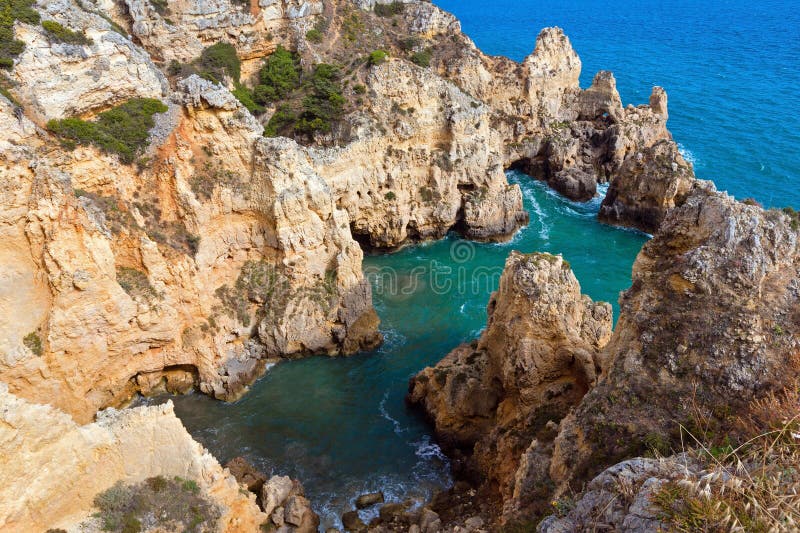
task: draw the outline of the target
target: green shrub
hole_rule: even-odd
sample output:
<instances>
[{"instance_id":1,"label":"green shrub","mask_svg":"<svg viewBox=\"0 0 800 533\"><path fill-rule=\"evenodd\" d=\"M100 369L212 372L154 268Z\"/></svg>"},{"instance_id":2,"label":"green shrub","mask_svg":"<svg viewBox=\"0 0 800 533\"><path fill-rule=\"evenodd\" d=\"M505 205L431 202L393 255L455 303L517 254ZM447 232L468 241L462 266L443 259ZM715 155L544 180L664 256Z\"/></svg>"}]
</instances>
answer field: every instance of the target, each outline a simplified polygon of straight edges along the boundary
<instances>
[{"instance_id":1,"label":"green shrub","mask_svg":"<svg viewBox=\"0 0 800 533\"><path fill-rule=\"evenodd\" d=\"M52 20L44 20L41 24L50 37L56 40L64 43L80 45L88 45L92 43L92 40L86 37L83 32L75 32Z\"/></svg>"},{"instance_id":2,"label":"green shrub","mask_svg":"<svg viewBox=\"0 0 800 533\"><path fill-rule=\"evenodd\" d=\"M392 191L390 191L386 193L384 197L387 201L394 201L396 198L396 194Z\"/></svg>"},{"instance_id":3,"label":"green shrub","mask_svg":"<svg viewBox=\"0 0 800 533\"><path fill-rule=\"evenodd\" d=\"M353 91L357 94L365 94L366 92L366 87L362 84L358 84L353 86Z\"/></svg>"},{"instance_id":4,"label":"green shrub","mask_svg":"<svg viewBox=\"0 0 800 533\"><path fill-rule=\"evenodd\" d=\"M323 39L323 33L319 29L313 28L306 33L306 39L311 42L316 43L321 43Z\"/></svg>"},{"instance_id":5,"label":"green shrub","mask_svg":"<svg viewBox=\"0 0 800 533\"><path fill-rule=\"evenodd\" d=\"M346 40L350 42L355 42L362 36L366 28L366 27L358 11L354 10L345 17L342 23L342 32Z\"/></svg>"},{"instance_id":6,"label":"green shrub","mask_svg":"<svg viewBox=\"0 0 800 533\"><path fill-rule=\"evenodd\" d=\"M2 95L10 101L12 105L17 106L18 104L11 93L10 94L10 89L13 85L13 83L4 73L0 72L0 95ZM0 68L3 68L2 58L0 58ZM12 66L14 61L9 60Z\"/></svg>"},{"instance_id":7,"label":"green shrub","mask_svg":"<svg viewBox=\"0 0 800 533\"><path fill-rule=\"evenodd\" d=\"M251 113L256 114L261 113L265 110L262 106L255 102L253 92L243 85L237 84L232 93Z\"/></svg>"},{"instance_id":8,"label":"green shrub","mask_svg":"<svg viewBox=\"0 0 800 533\"><path fill-rule=\"evenodd\" d=\"M297 120L297 115L289 105L283 105L278 108L270 119L264 131L264 135L268 137L275 137L282 134L286 135L290 135L294 125Z\"/></svg>"},{"instance_id":9,"label":"green shrub","mask_svg":"<svg viewBox=\"0 0 800 533\"><path fill-rule=\"evenodd\" d=\"M40 20L40 15L32 6L35 4L34 0L0 0L0 68L9 69L13 68L13 60L25 49L25 43L14 38L14 34L13 25L16 20L31 24L38 24Z\"/></svg>"},{"instance_id":10,"label":"green shrub","mask_svg":"<svg viewBox=\"0 0 800 533\"><path fill-rule=\"evenodd\" d=\"M429 67L432 57L432 51L429 49L427 49L422 51L413 53L411 57L411 61L417 65L423 67Z\"/></svg>"},{"instance_id":11,"label":"green shrub","mask_svg":"<svg viewBox=\"0 0 800 533\"><path fill-rule=\"evenodd\" d=\"M399 14L403 12L405 6L402 2L394 1L388 4L376 4L374 7L374 12L378 15L384 17L391 17Z\"/></svg>"},{"instance_id":12,"label":"green shrub","mask_svg":"<svg viewBox=\"0 0 800 533\"><path fill-rule=\"evenodd\" d=\"M201 76L214 82L221 82L226 74L236 83L240 83L241 65L234 46L226 42L219 42L204 49L200 57L197 61L197 65Z\"/></svg>"},{"instance_id":13,"label":"green shrub","mask_svg":"<svg viewBox=\"0 0 800 533\"><path fill-rule=\"evenodd\" d=\"M383 64L387 59L388 55L386 51L378 49L370 53L369 58L369 64L373 66Z\"/></svg>"},{"instance_id":14,"label":"green shrub","mask_svg":"<svg viewBox=\"0 0 800 533\"><path fill-rule=\"evenodd\" d=\"M105 152L117 154L123 163L131 163L147 144L150 129L155 125L153 115L167 111L167 106L155 99L136 98L128 101L108 111L101 113L95 121L86 121L75 118L56 120L50 120L47 124L48 129L60 137L65 144L73 147L77 144L94 144Z\"/></svg>"},{"instance_id":15,"label":"green shrub","mask_svg":"<svg viewBox=\"0 0 800 533\"><path fill-rule=\"evenodd\" d=\"M295 127L296 131L312 136L318 132L330 132L332 121L341 118L345 101L340 82L340 72L335 66L324 64L317 64L314 69L310 79L304 84L304 88L310 93L303 100L303 110Z\"/></svg>"},{"instance_id":16,"label":"green shrub","mask_svg":"<svg viewBox=\"0 0 800 533\"><path fill-rule=\"evenodd\" d=\"M138 297L149 301L150 300L160 297L159 293L152 287L146 274L136 269L127 267L118 267L116 271L117 283L132 297Z\"/></svg>"},{"instance_id":17,"label":"green shrub","mask_svg":"<svg viewBox=\"0 0 800 533\"><path fill-rule=\"evenodd\" d=\"M262 103L272 102L285 97L292 91L300 85L301 73L298 56L279 45L275 51L265 62L259 73L259 84L253 89L255 102Z\"/></svg>"},{"instance_id":18,"label":"green shrub","mask_svg":"<svg viewBox=\"0 0 800 533\"><path fill-rule=\"evenodd\" d=\"M41 356L43 352L43 348L41 339L36 331L33 331L25 336L23 339L23 344L29 349L37 356Z\"/></svg>"},{"instance_id":19,"label":"green shrub","mask_svg":"<svg viewBox=\"0 0 800 533\"><path fill-rule=\"evenodd\" d=\"M400 48L405 51L412 51L421 45L422 41L417 37L408 37L400 41Z\"/></svg>"}]
</instances>

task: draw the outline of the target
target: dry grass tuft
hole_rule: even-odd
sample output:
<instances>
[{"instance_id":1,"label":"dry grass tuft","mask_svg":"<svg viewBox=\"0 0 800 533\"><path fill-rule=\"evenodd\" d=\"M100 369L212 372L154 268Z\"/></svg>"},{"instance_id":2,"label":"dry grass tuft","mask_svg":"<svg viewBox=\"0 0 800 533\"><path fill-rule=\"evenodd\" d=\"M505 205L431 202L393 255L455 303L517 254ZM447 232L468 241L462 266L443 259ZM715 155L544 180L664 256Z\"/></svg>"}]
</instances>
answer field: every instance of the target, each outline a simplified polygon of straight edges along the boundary
<instances>
[{"instance_id":1,"label":"dry grass tuft","mask_svg":"<svg viewBox=\"0 0 800 533\"><path fill-rule=\"evenodd\" d=\"M696 437L685 428L681 428L687 445L693 449L690 453L704 468L703 472L689 479L666 483L652 497L653 504L661 510L660 517L670 531L741 532L787 532L800 530L800 383L796 383L783 391L755 401L751 404L748 416L737 420L741 433L755 436L736 446L718 447Z\"/></svg>"}]
</instances>

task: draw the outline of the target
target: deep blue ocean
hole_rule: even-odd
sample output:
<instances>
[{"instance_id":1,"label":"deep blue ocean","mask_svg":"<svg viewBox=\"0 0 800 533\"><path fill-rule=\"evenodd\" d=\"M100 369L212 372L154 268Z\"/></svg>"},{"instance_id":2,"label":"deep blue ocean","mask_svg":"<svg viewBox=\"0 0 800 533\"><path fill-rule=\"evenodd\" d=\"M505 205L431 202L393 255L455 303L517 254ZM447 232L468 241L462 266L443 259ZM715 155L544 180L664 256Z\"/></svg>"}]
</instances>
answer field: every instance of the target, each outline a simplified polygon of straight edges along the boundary
<instances>
[{"instance_id":1,"label":"deep blue ocean","mask_svg":"<svg viewBox=\"0 0 800 533\"><path fill-rule=\"evenodd\" d=\"M243 454L270 474L287 474L301 479L325 526L336 525L360 492L383 490L389 500L423 499L450 482L447 460L436 446L424 421L403 404L408 378L426 366L435 364L451 349L478 336L486 321L486 305L510 250L561 252L570 263L586 294L616 304L619 292L629 286L632 262L647 237L642 234L599 224L595 217L601 198L582 204L566 201L543 185L520 173L509 171L509 178L520 185L532 221L507 244L472 244L451 236L441 241L406 248L396 254L366 257L364 267L374 286L374 301L387 342L377 351L339 359L318 357L282 363L268 371L240 401L228 405L197 393L175 399L176 411L190 432L222 461ZM438 0L438 4L460 16L464 29L484 51L520 60L533 50L538 29L554 24L564 28L584 63L583 86L588 86L597 69L614 70L624 103L647 103L653 84L665 87L670 95L670 129L701 177L712 180L738 198L754 197L768 206L800 205L800 97L800 4L787 2L696 2L669 0L661 3L567 1L553 2L498 0ZM448 269L452 287L445 291L437 289L430 275ZM374 510L363 513L367 520Z\"/></svg>"}]
</instances>

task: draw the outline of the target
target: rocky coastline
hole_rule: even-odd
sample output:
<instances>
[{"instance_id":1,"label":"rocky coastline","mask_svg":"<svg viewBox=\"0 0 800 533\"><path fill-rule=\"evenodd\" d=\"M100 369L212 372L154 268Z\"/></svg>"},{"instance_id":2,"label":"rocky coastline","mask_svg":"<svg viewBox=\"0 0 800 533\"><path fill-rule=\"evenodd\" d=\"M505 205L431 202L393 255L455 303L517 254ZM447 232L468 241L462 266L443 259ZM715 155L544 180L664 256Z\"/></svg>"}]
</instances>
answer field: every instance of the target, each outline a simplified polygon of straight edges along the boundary
<instances>
[{"instance_id":1,"label":"rocky coastline","mask_svg":"<svg viewBox=\"0 0 800 533\"><path fill-rule=\"evenodd\" d=\"M140 395L198 391L222 400L236 400L271 361L314 355L343 356L376 348L382 341L369 283L362 272L363 249L388 251L455 232L475 241L505 241L529 221L519 186L509 184L503 171L516 167L576 202L595 198L598 184L609 184L599 220L655 234L634 264L633 286L620 299L622 314L612 333L611 306L584 297L569 266L560 256L512 253L490 306L485 334L412 379L408 400L430 416L439 440L453 457L460 483L424 507L387 503L373 525L350 521L349 530L478 531L547 515L549 503L644 450L653 439L674 447L676 423L689 423L685 399L693 396L723 432L729 421L714 410L722 404L748 414L744 398L764 398L797 376L795 329L797 243L795 215L743 205L696 178L667 130L667 94L656 86L647 105L623 106L613 74L601 70L587 89L580 88L581 61L561 29L545 28L523 63L485 55L462 32L456 18L423 0L264 0L247 4L229 0L37 0L16 4L6 31L16 43L0 78L0 281L0 440L5 453L0 530L84 529L102 494L116 487L127 495L172 490L198 503L219 531L315 531L319 523L297 480L265 476L238 462L224 469L187 434L169 405L116 411ZM542 522L553 532L583 519L574 515ZM21 470L51 472L20 488ZM648 463L639 470L670 468ZM89 464L100 473L88 480Z\"/></svg>"}]
</instances>

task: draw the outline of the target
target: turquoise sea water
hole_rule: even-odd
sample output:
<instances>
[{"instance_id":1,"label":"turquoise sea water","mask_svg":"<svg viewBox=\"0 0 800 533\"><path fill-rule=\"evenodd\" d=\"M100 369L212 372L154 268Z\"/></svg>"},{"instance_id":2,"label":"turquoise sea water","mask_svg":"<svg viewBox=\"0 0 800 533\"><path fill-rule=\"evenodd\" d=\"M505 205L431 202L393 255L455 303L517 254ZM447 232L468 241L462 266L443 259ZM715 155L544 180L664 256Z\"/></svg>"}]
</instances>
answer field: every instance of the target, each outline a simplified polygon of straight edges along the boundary
<instances>
[{"instance_id":1,"label":"turquoise sea water","mask_svg":"<svg viewBox=\"0 0 800 533\"><path fill-rule=\"evenodd\" d=\"M434 364L459 343L475 338L485 324L487 300L510 250L561 252L571 264L586 294L616 304L618 293L630 284L630 267L646 236L602 225L594 219L600 199L584 204L571 203L521 173L508 173L522 187L532 222L507 244L473 244L451 236L442 241L406 248L396 254L366 257L364 270L373 282L375 303L387 342L375 352L344 359L314 358L283 363L269 370L242 400L229 405L195 394L175 399L177 412L190 432L222 461L243 454L268 472L299 477L326 525L333 525L359 493L382 489L389 499L423 498L450 481L447 462L432 441L429 427L403 404L408 378L425 366ZM739 197L753 196L768 205L800 205L797 190L800 107L793 91L800 86L800 48L798 16L792 3L698 2L594 2L573 0L557 3L496 0L490 5L478 0L439 0L439 4L460 16L465 30L487 52L519 59L531 51L538 29L549 24L565 27L584 63L584 85L601 68L615 70L624 103L645 103L653 84L665 85L670 95L671 129L688 154L694 157L698 174Z\"/></svg>"}]
</instances>

